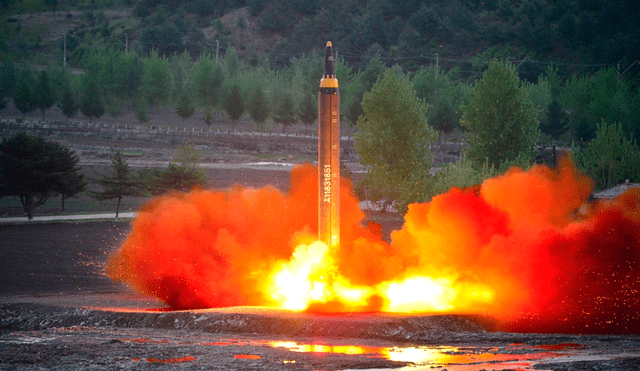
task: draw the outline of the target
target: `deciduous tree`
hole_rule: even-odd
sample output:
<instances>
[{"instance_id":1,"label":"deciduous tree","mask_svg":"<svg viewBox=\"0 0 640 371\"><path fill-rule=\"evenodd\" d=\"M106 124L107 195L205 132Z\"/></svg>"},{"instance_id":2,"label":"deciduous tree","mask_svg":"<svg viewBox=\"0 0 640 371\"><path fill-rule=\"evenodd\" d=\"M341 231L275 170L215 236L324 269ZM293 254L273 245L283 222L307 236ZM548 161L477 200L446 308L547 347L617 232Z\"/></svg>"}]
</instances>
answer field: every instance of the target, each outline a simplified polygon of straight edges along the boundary
<instances>
[{"instance_id":1,"label":"deciduous tree","mask_svg":"<svg viewBox=\"0 0 640 371\"><path fill-rule=\"evenodd\" d=\"M258 130L263 130L265 122L269 116L269 107L267 99L265 95L261 86L259 86L254 89L253 95L252 93L249 104L247 110L252 119L256 124Z\"/></svg>"},{"instance_id":2,"label":"deciduous tree","mask_svg":"<svg viewBox=\"0 0 640 371\"><path fill-rule=\"evenodd\" d=\"M488 165L499 168L502 163L508 163L517 159L532 161L535 155L535 148L539 135L539 124L536 118L536 112L526 89L520 85L520 80L514 66L509 62L492 62L482 78L472 90L469 97L469 103L462 106L462 118L461 123L468 131L468 146L467 151L470 159L480 166L486 161Z\"/></svg>"},{"instance_id":3,"label":"deciduous tree","mask_svg":"<svg viewBox=\"0 0 640 371\"><path fill-rule=\"evenodd\" d=\"M42 113L42 119L45 120L45 111L51 107L56 101L56 94L52 85L49 77L47 71L41 71L38 75L38 79L36 84L35 89L34 99L36 107L40 109Z\"/></svg>"},{"instance_id":4,"label":"deciduous tree","mask_svg":"<svg viewBox=\"0 0 640 371\"><path fill-rule=\"evenodd\" d=\"M429 172L433 159L429 146L436 138L436 132L426 121L427 107L425 101L418 98L408 78L397 73L392 69L388 69L383 76L363 98L362 104L363 114L358 120L355 147L361 158L361 164L370 167L365 178L365 183L368 189L390 202L396 201L398 210L404 212L408 204L415 201L421 201L428 197L427 193Z\"/></svg>"},{"instance_id":5,"label":"deciduous tree","mask_svg":"<svg viewBox=\"0 0 640 371\"><path fill-rule=\"evenodd\" d=\"M229 116L234 126L237 120L241 117L245 110L244 104L238 87L234 86L231 90L230 94L226 101L224 106L225 110Z\"/></svg>"},{"instance_id":6,"label":"deciduous tree","mask_svg":"<svg viewBox=\"0 0 640 371\"><path fill-rule=\"evenodd\" d=\"M597 189L606 189L626 180L638 181L640 174L640 156L636 142L633 138L626 138L621 124L608 124L603 120L597 127L595 138L588 142L585 146L581 148L574 145L573 151L577 167L583 171L595 181Z\"/></svg>"}]
</instances>

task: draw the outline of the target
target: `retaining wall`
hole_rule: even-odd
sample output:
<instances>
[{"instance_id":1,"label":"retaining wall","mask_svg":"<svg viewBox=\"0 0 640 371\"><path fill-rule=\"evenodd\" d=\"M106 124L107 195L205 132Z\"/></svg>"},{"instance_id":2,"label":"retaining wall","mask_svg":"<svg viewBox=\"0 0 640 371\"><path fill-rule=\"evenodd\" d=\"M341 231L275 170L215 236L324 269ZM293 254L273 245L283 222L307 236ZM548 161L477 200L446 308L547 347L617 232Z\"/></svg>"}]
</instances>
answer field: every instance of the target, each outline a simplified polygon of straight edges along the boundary
<instances>
[{"instance_id":1,"label":"retaining wall","mask_svg":"<svg viewBox=\"0 0 640 371\"><path fill-rule=\"evenodd\" d=\"M113 123L96 123L10 119L2 118L0 122L0 136L7 137L19 132L29 132L53 139L63 139L67 137L81 136L89 138L111 140L147 141L172 145L176 145L186 141L190 143L229 148L241 151L264 153L273 153L291 152L312 154L317 153L317 136L285 133L276 133L233 131L205 128L186 128L171 126L136 125ZM341 142L341 148L345 156L355 154L353 137L342 137Z\"/></svg>"}]
</instances>

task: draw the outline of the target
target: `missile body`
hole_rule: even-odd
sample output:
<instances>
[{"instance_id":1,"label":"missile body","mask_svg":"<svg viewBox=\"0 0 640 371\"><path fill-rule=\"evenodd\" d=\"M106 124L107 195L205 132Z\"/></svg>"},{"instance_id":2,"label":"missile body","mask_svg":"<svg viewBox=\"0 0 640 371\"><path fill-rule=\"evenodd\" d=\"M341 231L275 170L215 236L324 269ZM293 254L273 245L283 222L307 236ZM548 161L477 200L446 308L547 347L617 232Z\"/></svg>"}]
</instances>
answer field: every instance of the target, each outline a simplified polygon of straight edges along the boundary
<instances>
[{"instance_id":1,"label":"missile body","mask_svg":"<svg viewBox=\"0 0 640 371\"><path fill-rule=\"evenodd\" d=\"M334 56L331 42L327 42L323 77L320 82L318 104L318 169L319 181L318 238L330 247L339 245L340 226L340 113L338 81L335 76L334 69Z\"/></svg>"}]
</instances>

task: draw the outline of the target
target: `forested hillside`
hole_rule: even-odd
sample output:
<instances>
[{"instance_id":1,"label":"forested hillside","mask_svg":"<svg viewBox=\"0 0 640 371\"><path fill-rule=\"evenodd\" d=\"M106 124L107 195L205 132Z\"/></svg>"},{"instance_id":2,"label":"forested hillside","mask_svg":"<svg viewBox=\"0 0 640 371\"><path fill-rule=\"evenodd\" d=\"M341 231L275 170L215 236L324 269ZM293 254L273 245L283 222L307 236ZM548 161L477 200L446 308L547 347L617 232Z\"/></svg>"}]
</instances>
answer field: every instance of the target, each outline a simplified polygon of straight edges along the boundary
<instances>
[{"instance_id":1,"label":"forested hillside","mask_svg":"<svg viewBox=\"0 0 640 371\"><path fill-rule=\"evenodd\" d=\"M214 50L218 40L222 50L233 43L242 56L254 59L253 63L266 54L272 67L285 66L291 57L319 50L327 40L332 40L338 51L350 65L361 68L375 52L390 64L398 63L409 70L438 61L443 68L459 67L462 73L471 74L476 70L483 70L482 61L490 57L509 58L519 61L529 57L518 70L525 78L535 79L549 62L565 65L573 73L621 62L624 68L640 57L640 22L639 3L634 0L611 1L541 0L512 1L506 0L436 0L432 1L410 0L399 2L392 0L293 0L184 0L2 0L2 53L34 58L38 53L52 52L45 40L55 37L58 48L63 48L61 34L51 35L52 29L45 23L27 25L29 20L18 16L44 12L61 12L71 20L76 18L74 27L68 30L67 48L70 56L83 53L86 48L111 45L122 47L127 43L145 53L155 47L163 54L180 53L186 49L195 57L205 49ZM224 16L245 7L248 11L235 18L235 24L221 22ZM127 10L118 21L105 16L109 10ZM76 67L81 65L80 55L69 59ZM251 37L239 38L240 33L252 33Z\"/></svg>"}]
</instances>

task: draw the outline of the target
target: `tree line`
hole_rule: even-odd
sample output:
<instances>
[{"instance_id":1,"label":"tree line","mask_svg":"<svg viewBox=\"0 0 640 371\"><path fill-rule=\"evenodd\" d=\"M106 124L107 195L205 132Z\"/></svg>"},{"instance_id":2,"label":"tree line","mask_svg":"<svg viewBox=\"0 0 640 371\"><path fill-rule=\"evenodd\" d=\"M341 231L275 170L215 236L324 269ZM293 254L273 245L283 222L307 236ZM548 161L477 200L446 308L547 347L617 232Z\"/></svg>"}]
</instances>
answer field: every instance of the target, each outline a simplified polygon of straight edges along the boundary
<instances>
[{"instance_id":1,"label":"tree line","mask_svg":"<svg viewBox=\"0 0 640 371\"><path fill-rule=\"evenodd\" d=\"M0 70L0 108L6 107L8 97L12 97L15 105L23 114L40 109L44 120L47 110L56 103L68 119L80 112L91 119L107 114L116 118L126 110L134 112L141 123L149 122L148 110L153 107L171 107L183 120L199 112L204 124L211 125L214 111L226 115L235 123L244 115L254 122L257 130L264 130L268 123L282 125L283 132L289 126L299 123L310 126L317 117L317 86L322 73L322 56L318 53L291 58L287 67L277 69L261 66L253 66L243 61L232 46L220 60L206 51L194 59L186 52L165 57L153 50L146 56L113 48L92 51L83 61L85 74L73 75L65 68L51 68L37 73L28 66L4 63ZM640 136L640 93L632 81L620 77L615 68L602 68L591 74L577 74L563 79L555 66L549 66L532 82L521 79L520 84L528 89L545 142L586 142L595 137L597 125L601 120L620 123L626 135ZM457 69L449 70L428 66L411 73L405 70L418 96L428 104L427 120L437 131L447 133L464 131L460 107L467 102L469 92L477 82L464 83ZM362 112L362 98L388 68L402 68L397 64L389 67L376 53L361 70L350 67L342 57L336 61L336 73L340 83L343 122L353 126Z\"/></svg>"},{"instance_id":2,"label":"tree line","mask_svg":"<svg viewBox=\"0 0 640 371\"><path fill-rule=\"evenodd\" d=\"M520 79L515 65L507 61L493 61L476 84L469 88L466 101L460 106L461 116L460 125L464 127L467 140L462 159L449 164L432 174L433 156L428 147L437 139L436 131L426 118L431 107L421 98L411 78L399 68L387 69L383 75L363 97L362 103L363 113L357 119L356 149L361 158L361 163L368 166L367 174L357 189L361 198L394 204L399 211L405 212L409 203L427 201L453 187L464 188L479 184L486 179L502 173L515 166L526 169L535 163L545 127L540 119L540 108L535 103L537 90ZM605 189L626 180L640 181L640 151L632 133L626 132L620 122L609 122L603 117L599 117L594 136L590 140L572 141L572 156L578 169L593 178L595 190Z\"/></svg>"}]
</instances>

